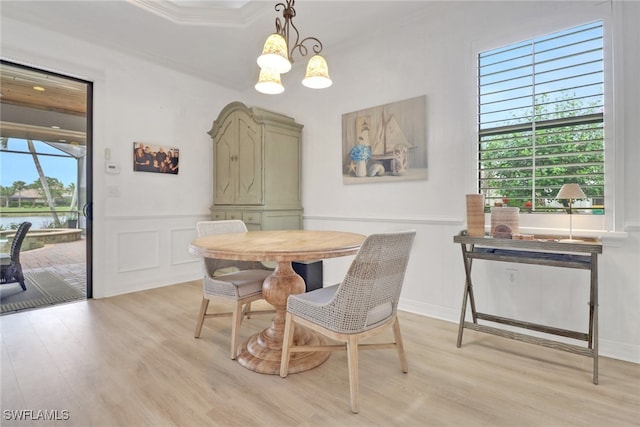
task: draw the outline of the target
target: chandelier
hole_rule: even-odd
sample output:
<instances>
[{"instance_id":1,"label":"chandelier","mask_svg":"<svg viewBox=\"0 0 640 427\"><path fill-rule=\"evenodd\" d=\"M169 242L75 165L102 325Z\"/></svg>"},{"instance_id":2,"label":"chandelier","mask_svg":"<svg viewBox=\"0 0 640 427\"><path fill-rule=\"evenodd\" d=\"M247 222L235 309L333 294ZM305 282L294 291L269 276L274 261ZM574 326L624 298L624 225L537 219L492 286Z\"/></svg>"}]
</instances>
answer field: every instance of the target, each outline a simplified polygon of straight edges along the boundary
<instances>
[{"instance_id":1,"label":"chandelier","mask_svg":"<svg viewBox=\"0 0 640 427\"><path fill-rule=\"evenodd\" d=\"M281 82L280 75L288 72L291 68L293 60L293 55L296 51L302 56L307 56L309 49L305 45L308 41L314 54L310 59L307 65L305 77L302 81L303 85L310 88L321 89L331 86L332 82L329 77L327 61L319 54L322 50L322 43L316 37L307 37L300 40L300 33L292 21L296 14L294 7L295 0L286 0L286 3L277 3L274 8L277 12L282 11L284 25L278 16L275 21L276 32L268 37L264 45L262 54L257 58L257 62L261 69L258 81L255 86L257 91L267 94L278 94L283 92L284 88ZM295 34L295 42L291 43L289 38ZM291 33L292 28L295 33Z\"/></svg>"}]
</instances>

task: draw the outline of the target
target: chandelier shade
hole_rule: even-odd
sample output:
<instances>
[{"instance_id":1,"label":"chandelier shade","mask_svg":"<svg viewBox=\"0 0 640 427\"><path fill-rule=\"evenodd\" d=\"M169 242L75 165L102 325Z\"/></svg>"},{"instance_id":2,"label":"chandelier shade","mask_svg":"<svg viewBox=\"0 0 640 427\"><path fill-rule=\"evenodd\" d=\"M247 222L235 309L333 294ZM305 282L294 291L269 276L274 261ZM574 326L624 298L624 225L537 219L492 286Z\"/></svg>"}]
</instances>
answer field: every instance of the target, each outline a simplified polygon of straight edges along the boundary
<instances>
[{"instance_id":1,"label":"chandelier shade","mask_svg":"<svg viewBox=\"0 0 640 427\"><path fill-rule=\"evenodd\" d=\"M289 60L286 41L282 35L275 33L269 36L265 42L262 54L257 59L258 64L262 69L266 68L281 74L288 72L291 68L291 63Z\"/></svg>"},{"instance_id":2,"label":"chandelier shade","mask_svg":"<svg viewBox=\"0 0 640 427\"><path fill-rule=\"evenodd\" d=\"M261 69L259 80L255 87L260 92L270 94L277 94L284 91L280 78L280 74L287 73L291 68L294 61L292 53L297 52L302 56L311 56L306 69L306 74L302 82L304 86L316 89L322 89L331 86L332 82L329 76L327 62L320 54L323 48L322 42L315 37L301 37L299 31L293 22L296 12L294 6L296 0L287 0L275 4L275 10L282 13L283 22L278 16L276 20L276 31L267 38L261 55L257 58L257 62Z\"/></svg>"},{"instance_id":3,"label":"chandelier shade","mask_svg":"<svg viewBox=\"0 0 640 427\"><path fill-rule=\"evenodd\" d=\"M260 92L266 94L279 94L284 91L284 87L281 83L280 74L275 71L266 68L262 68L259 75L259 79L255 86L255 89Z\"/></svg>"},{"instance_id":4,"label":"chandelier shade","mask_svg":"<svg viewBox=\"0 0 640 427\"><path fill-rule=\"evenodd\" d=\"M309 61L307 66L305 78L303 79L302 84L307 87L315 89L323 89L331 86L332 82L329 76L327 62L321 55L314 55Z\"/></svg>"}]
</instances>

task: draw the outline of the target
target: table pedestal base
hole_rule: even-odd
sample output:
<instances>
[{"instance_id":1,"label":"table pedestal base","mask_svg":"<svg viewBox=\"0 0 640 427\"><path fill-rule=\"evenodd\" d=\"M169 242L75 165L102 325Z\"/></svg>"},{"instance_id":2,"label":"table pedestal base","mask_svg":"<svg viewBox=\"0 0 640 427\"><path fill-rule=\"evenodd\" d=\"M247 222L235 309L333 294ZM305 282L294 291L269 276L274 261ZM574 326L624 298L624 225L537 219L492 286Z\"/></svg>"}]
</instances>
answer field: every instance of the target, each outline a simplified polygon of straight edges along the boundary
<instances>
[{"instance_id":1,"label":"table pedestal base","mask_svg":"<svg viewBox=\"0 0 640 427\"><path fill-rule=\"evenodd\" d=\"M263 285L263 293L265 300L275 307L276 312L270 327L250 337L238 350L236 359L242 366L253 371L266 374L279 374L280 370L287 297L291 294L296 294L305 292L304 280L292 269L291 262L278 262L276 269L265 281ZM329 358L331 352L303 352L299 353L291 353L288 374L305 371L317 367ZM326 344L325 338L301 326L296 326L293 339L294 345L317 346Z\"/></svg>"},{"instance_id":2,"label":"table pedestal base","mask_svg":"<svg viewBox=\"0 0 640 427\"><path fill-rule=\"evenodd\" d=\"M266 330L250 337L248 341L241 346L236 359L240 364L246 368L259 373L268 374L279 375L280 371L282 347L282 341L278 342L276 348L271 348L270 345L277 344L270 341L265 335ZM288 372L290 374L304 371L315 368L325 362L330 356L331 352L302 352L300 353L291 353ZM327 343L322 337L298 326L294 334L294 345L323 345Z\"/></svg>"}]
</instances>

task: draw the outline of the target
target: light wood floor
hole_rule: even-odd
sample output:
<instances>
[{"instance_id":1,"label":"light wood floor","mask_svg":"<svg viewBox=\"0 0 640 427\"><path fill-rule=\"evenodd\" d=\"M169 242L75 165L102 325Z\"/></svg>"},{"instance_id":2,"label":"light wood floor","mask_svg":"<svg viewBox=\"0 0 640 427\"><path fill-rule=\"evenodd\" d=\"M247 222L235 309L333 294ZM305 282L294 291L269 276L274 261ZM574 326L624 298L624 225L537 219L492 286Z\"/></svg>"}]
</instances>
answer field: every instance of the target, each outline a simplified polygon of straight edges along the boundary
<instances>
[{"instance_id":1,"label":"light wood floor","mask_svg":"<svg viewBox=\"0 0 640 427\"><path fill-rule=\"evenodd\" d=\"M251 372L228 358L229 319L207 320L200 340L192 337L201 297L199 281L99 300L90 300L0 317L2 337L1 426L57 425L66 426L463 426L638 426L640 422L640 366L601 357L599 386L592 384L591 359L466 330L462 349L455 348L457 325L407 313L399 314L409 363L409 374L402 374L396 351L361 352L360 362L360 414L350 413L346 358L343 352L334 353L326 363L313 370L283 378ZM54 422L8 420L8 410L58 411L61 418L68 410L69 420ZM244 339L269 323L269 314L245 320L240 334Z\"/></svg>"}]
</instances>

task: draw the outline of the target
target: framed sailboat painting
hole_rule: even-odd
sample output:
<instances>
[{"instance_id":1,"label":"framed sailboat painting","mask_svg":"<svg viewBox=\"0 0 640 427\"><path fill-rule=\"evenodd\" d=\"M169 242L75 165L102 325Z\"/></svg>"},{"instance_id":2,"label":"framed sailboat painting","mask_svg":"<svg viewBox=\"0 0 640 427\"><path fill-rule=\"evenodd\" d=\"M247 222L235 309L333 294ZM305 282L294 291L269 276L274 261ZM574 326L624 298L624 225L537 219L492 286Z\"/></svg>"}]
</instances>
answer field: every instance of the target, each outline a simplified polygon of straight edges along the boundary
<instances>
[{"instance_id":1,"label":"framed sailboat painting","mask_svg":"<svg viewBox=\"0 0 640 427\"><path fill-rule=\"evenodd\" d=\"M350 184L380 182L390 182L427 179L426 123L426 95L353 112L342 115L343 169L343 183Z\"/></svg>"}]
</instances>

